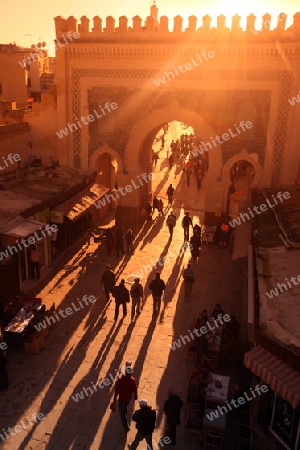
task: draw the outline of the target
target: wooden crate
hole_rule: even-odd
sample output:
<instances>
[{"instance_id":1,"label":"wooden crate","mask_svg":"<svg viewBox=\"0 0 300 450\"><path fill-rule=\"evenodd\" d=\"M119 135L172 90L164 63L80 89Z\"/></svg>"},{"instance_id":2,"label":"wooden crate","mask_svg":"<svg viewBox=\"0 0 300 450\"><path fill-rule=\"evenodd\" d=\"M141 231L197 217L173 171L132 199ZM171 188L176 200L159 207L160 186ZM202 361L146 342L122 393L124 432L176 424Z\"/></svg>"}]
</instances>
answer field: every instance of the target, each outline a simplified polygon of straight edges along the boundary
<instances>
[{"instance_id":1,"label":"wooden crate","mask_svg":"<svg viewBox=\"0 0 300 450\"><path fill-rule=\"evenodd\" d=\"M36 338L31 342L24 342L24 349L25 353L30 354L38 354L40 350L46 346L45 341L45 339L46 333L42 331L40 332L38 332Z\"/></svg>"}]
</instances>

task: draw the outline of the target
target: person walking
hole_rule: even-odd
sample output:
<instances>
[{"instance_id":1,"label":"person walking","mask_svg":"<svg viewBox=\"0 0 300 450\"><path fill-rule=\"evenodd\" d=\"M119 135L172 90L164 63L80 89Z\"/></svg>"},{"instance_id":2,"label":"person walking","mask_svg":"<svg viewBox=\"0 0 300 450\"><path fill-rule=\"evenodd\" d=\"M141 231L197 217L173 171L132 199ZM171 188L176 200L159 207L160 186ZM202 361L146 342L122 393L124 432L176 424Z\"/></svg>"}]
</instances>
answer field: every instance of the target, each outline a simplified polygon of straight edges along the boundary
<instances>
[{"instance_id":1,"label":"person walking","mask_svg":"<svg viewBox=\"0 0 300 450\"><path fill-rule=\"evenodd\" d=\"M139 278L135 278L134 280L134 284L132 286L130 291L130 295L132 299L131 318L132 322L135 316L136 315L140 315L141 303L141 302L143 298L143 287L140 283L140 279Z\"/></svg>"},{"instance_id":2,"label":"person walking","mask_svg":"<svg viewBox=\"0 0 300 450\"><path fill-rule=\"evenodd\" d=\"M116 256L119 257L120 251L123 256L125 254L124 249L124 236L120 228L119 227L115 234L115 242Z\"/></svg>"},{"instance_id":3,"label":"person walking","mask_svg":"<svg viewBox=\"0 0 300 450\"><path fill-rule=\"evenodd\" d=\"M170 184L166 192L168 196L168 204L172 205L174 191L175 191L172 185L173 184Z\"/></svg>"},{"instance_id":4,"label":"person walking","mask_svg":"<svg viewBox=\"0 0 300 450\"><path fill-rule=\"evenodd\" d=\"M31 268L32 273L32 277L37 279L38 281L40 277L40 254L36 246L34 244L31 248L30 254Z\"/></svg>"},{"instance_id":5,"label":"person walking","mask_svg":"<svg viewBox=\"0 0 300 450\"><path fill-rule=\"evenodd\" d=\"M153 215L155 211L156 208L159 213L159 200L156 195L153 199Z\"/></svg>"},{"instance_id":6,"label":"person walking","mask_svg":"<svg viewBox=\"0 0 300 450\"><path fill-rule=\"evenodd\" d=\"M220 239L218 243L218 248L228 249L227 248L230 241L230 231L231 231L229 223L227 219L220 223Z\"/></svg>"},{"instance_id":7,"label":"person walking","mask_svg":"<svg viewBox=\"0 0 300 450\"><path fill-rule=\"evenodd\" d=\"M184 284L185 298L189 298L191 297L191 293L194 281L195 281L195 275L193 269L191 268L191 264L188 264L186 269L184 269L183 274Z\"/></svg>"},{"instance_id":8,"label":"person walking","mask_svg":"<svg viewBox=\"0 0 300 450\"><path fill-rule=\"evenodd\" d=\"M153 166L156 167L157 163L157 162L159 158L158 154L154 151L153 152Z\"/></svg>"},{"instance_id":9,"label":"person walking","mask_svg":"<svg viewBox=\"0 0 300 450\"><path fill-rule=\"evenodd\" d=\"M133 240L134 240L133 236L133 232L132 228L129 228L125 236L125 238L127 246L127 256L129 256L133 255Z\"/></svg>"},{"instance_id":10,"label":"person walking","mask_svg":"<svg viewBox=\"0 0 300 450\"><path fill-rule=\"evenodd\" d=\"M174 164L174 157L172 152L168 158L169 168L171 170Z\"/></svg>"},{"instance_id":11,"label":"person walking","mask_svg":"<svg viewBox=\"0 0 300 450\"><path fill-rule=\"evenodd\" d=\"M115 298L115 313L114 320L116 321L118 318L120 305L124 306L123 307L123 316L124 318L127 314L127 307L126 309L127 303L131 302L130 301L129 292L127 288L125 286L125 280L121 278L121 281L119 285L115 287L113 295Z\"/></svg>"},{"instance_id":12,"label":"person walking","mask_svg":"<svg viewBox=\"0 0 300 450\"><path fill-rule=\"evenodd\" d=\"M103 273L101 279L101 284L103 284L106 298L106 302L108 302L110 298L110 293L113 294L114 292L116 281L114 272L110 269L110 265L106 263L106 269Z\"/></svg>"},{"instance_id":13,"label":"person walking","mask_svg":"<svg viewBox=\"0 0 300 450\"><path fill-rule=\"evenodd\" d=\"M166 220L166 223L169 229L170 237L171 240L173 235L173 230L176 224L176 217L173 212L172 210Z\"/></svg>"},{"instance_id":14,"label":"person walking","mask_svg":"<svg viewBox=\"0 0 300 450\"><path fill-rule=\"evenodd\" d=\"M196 223L193 227L193 232L196 232L199 236L201 241L201 233L202 229L201 225L197 224Z\"/></svg>"},{"instance_id":15,"label":"person walking","mask_svg":"<svg viewBox=\"0 0 300 450\"><path fill-rule=\"evenodd\" d=\"M186 212L185 215L182 220L182 225L184 232L184 241L189 241L189 231L190 225L193 229L193 225L192 220L189 214L189 212Z\"/></svg>"},{"instance_id":16,"label":"person walking","mask_svg":"<svg viewBox=\"0 0 300 450\"><path fill-rule=\"evenodd\" d=\"M178 395L174 393L172 388L168 388L167 393L168 397L164 404L164 412L166 416L167 430L166 435L170 437L172 445L176 445L176 427L181 423L180 416L180 412L183 405L183 401L181 399Z\"/></svg>"},{"instance_id":17,"label":"person walking","mask_svg":"<svg viewBox=\"0 0 300 450\"><path fill-rule=\"evenodd\" d=\"M153 450L152 437L153 432L155 428L156 418L156 412L148 403L146 399L139 400L140 409L134 412L133 417L132 415L132 420L136 422L137 433L134 440L132 444L128 444L128 450L136 450L140 442L145 438L147 445L147 450Z\"/></svg>"},{"instance_id":18,"label":"person walking","mask_svg":"<svg viewBox=\"0 0 300 450\"><path fill-rule=\"evenodd\" d=\"M161 300L163 292L164 291L166 287L165 283L160 277L160 273L156 271L156 278L151 281L149 285L149 289L151 290L153 299L153 315L155 315L159 314L160 309L161 305Z\"/></svg>"},{"instance_id":19,"label":"person walking","mask_svg":"<svg viewBox=\"0 0 300 450\"><path fill-rule=\"evenodd\" d=\"M119 403L119 411L125 432L126 434L130 429L128 423L128 416L127 418L128 410L128 406L133 396L135 401L137 398L137 387L135 379L132 375L133 370L131 366L131 361L127 361L125 369L125 374L123 375L116 381L113 402L115 404L118 397Z\"/></svg>"},{"instance_id":20,"label":"person walking","mask_svg":"<svg viewBox=\"0 0 300 450\"><path fill-rule=\"evenodd\" d=\"M197 234L197 230L194 230L193 236L191 237L190 242L190 249L193 262L197 263L197 261L200 255L201 239L198 233Z\"/></svg>"},{"instance_id":21,"label":"person walking","mask_svg":"<svg viewBox=\"0 0 300 450\"><path fill-rule=\"evenodd\" d=\"M160 198L158 201L158 208L159 216L163 216L164 215L163 206L163 202Z\"/></svg>"}]
</instances>

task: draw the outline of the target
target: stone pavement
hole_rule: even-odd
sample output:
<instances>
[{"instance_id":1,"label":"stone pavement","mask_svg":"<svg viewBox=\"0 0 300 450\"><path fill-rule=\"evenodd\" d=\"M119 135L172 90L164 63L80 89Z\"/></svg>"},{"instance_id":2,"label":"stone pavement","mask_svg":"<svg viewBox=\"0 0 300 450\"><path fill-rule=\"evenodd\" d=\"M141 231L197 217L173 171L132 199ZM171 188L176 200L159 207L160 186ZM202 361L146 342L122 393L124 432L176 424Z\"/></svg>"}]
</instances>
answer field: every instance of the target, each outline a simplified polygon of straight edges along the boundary
<instances>
[{"instance_id":1,"label":"stone pavement","mask_svg":"<svg viewBox=\"0 0 300 450\"><path fill-rule=\"evenodd\" d=\"M81 250L70 259L71 270L59 272L40 294L49 308L55 302L57 308L65 309L86 294L98 296L94 305L85 307L57 323L47 338L46 348L37 355L29 355L22 352L9 354L8 368L11 384L9 390L1 393L1 410L0 427L6 429L20 423L26 416L30 418L33 413L45 414L45 419L29 429L10 437L0 447L6 449L123 449L122 430L118 413L112 414L108 408L113 394L112 384L75 403L71 396L96 383L101 378L114 376L127 359L133 359L134 373L139 385L139 398L145 398L157 409L158 417L154 440L163 435L163 418L162 407L167 387L171 385L185 400L187 383L190 367L186 361L186 347L172 351L169 346L173 340L186 333L193 319L204 306L210 311L216 302L221 302L227 312L235 314L244 325L246 318L246 280L243 273L244 267L231 262L229 253L208 244L202 247L200 262L196 268L197 279L191 300L185 301L182 294L181 270L189 258L188 251L181 255L176 253L182 242L182 230L177 226L172 242L168 241L168 233L162 217L146 225L138 237L138 247L132 259L116 260L114 256L107 258L103 248L95 243ZM161 312L157 320L152 320L152 300L146 288L146 298L141 315L131 324L129 315L115 323L113 319L114 311L113 301L106 306L100 284L100 276L105 263L109 261L119 277L128 277L136 270L144 270L143 283L147 285L154 273L148 273L145 267L169 252L174 252L174 258L160 269L167 285ZM177 449L186 449L186 442L181 443L183 437L181 432ZM134 425L127 438L130 442L134 435ZM246 327L242 327L242 339L246 339ZM189 449L193 449L193 444L188 442Z\"/></svg>"},{"instance_id":2,"label":"stone pavement","mask_svg":"<svg viewBox=\"0 0 300 450\"><path fill-rule=\"evenodd\" d=\"M214 245L204 244L201 250L201 258L195 269L197 276L191 299L184 300L182 289L182 270L189 260L189 250L180 251L183 240L181 221L187 201L182 179L178 175L178 182L182 189L178 189L174 211L179 218L172 241L168 240L168 232L164 217L158 219L155 213L153 222L146 223L137 236L135 254L130 258L107 257L104 248L97 244L84 245L77 251L69 251L69 260L38 294L49 309L54 301L57 310L77 305L84 295L97 297L95 303L82 308L57 322L46 339L46 347L37 355L26 354L22 351L9 353L8 367L10 382L9 389L0 393L0 435L7 431L9 437L0 445L2 449L62 450L66 449L119 450L126 448L118 410L114 415L109 408L113 394L113 379L126 360L132 359L138 387L138 398L145 398L157 411L157 427L153 436L153 443L164 434L164 417L162 409L168 386L172 386L186 403L187 382L191 369L190 361L186 361L186 345L174 351L170 347L171 342L187 332L192 321L204 307L211 312L215 303L220 302L227 313L235 313L241 325L241 351L247 337L247 293L246 264L244 259L232 262L229 251L217 249ZM114 322L114 301L106 304L100 281L101 274L108 261L119 278L131 281L134 272L140 271L142 284L146 287L142 314L131 324L130 309L126 317ZM151 268L158 260L162 264L158 267L167 285L159 316L152 320L152 298L147 287L155 272ZM184 435L184 419L182 424L178 431L178 450L195 450L200 448L194 436ZM201 194L191 185L192 201L190 205L194 221L202 221ZM158 191L164 191L173 178L173 173L163 173ZM92 387L101 379L108 378L111 382L91 394L87 388ZM21 431L10 437L8 427L21 425ZM135 427L133 422L126 442L131 442L135 435ZM32 417L34 413L46 416L42 421L34 423ZM22 428L26 417L32 420L32 425ZM139 445L139 450L147 448L144 442ZM79 392L83 399L75 401ZM135 408L132 401L130 412ZM162 258L167 255L168 259L163 262Z\"/></svg>"}]
</instances>

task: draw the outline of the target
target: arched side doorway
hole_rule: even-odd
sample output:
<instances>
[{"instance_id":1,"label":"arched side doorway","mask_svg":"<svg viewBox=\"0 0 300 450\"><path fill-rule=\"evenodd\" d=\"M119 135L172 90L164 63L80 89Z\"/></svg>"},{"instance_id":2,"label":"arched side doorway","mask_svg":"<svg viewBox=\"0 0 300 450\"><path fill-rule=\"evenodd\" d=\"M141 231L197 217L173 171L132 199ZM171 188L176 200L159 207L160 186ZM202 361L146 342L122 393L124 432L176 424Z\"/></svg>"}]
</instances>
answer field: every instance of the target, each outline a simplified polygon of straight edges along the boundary
<instances>
[{"instance_id":1,"label":"arched side doorway","mask_svg":"<svg viewBox=\"0 0 300 450\"><path fill-rule=\"evenodd\" d=\"M253 166L254 170L254 176L250 186L253 187L259 186L262 178L262 168L260 164L253 158L248 153L245 149L238 154L234 156L229 160L225 164L223 170L222 177L222 181L226 184L230 185L231 183L230 171L234 164L240 161L246 161Z\"/></svg>"},{"instance_id":2,"label":"arched side doorway","mask_svg":"<svg viewBox=\"0 0 300 450\"><path fill-rule=\"evenodd\" d=\"M123 173L123 162L118 153L108 145L105 145L94 151L90 158L89 165L89 169L97 171L97 175L96 180L98 183L111 189L115 189L115 181L118 180L118 174Z\"/></svg>"},{"instance_id":3,"label":"arched side doorway","mask_svg":"<svg viewBox=\"0 0 300 450\"><path fill-rule=\"evenodd\" d=\"M222 177L222 179L224 186L228 192L227 203L227 210L232 218L237 217L243 207L248 206L250 197L250 189L259 185L262 178L262 168L258 161L254 158L244 149L238 154L231 158L224 166ZM234 171L239 165L242 170Z\"/></svg>"}]
</instances>

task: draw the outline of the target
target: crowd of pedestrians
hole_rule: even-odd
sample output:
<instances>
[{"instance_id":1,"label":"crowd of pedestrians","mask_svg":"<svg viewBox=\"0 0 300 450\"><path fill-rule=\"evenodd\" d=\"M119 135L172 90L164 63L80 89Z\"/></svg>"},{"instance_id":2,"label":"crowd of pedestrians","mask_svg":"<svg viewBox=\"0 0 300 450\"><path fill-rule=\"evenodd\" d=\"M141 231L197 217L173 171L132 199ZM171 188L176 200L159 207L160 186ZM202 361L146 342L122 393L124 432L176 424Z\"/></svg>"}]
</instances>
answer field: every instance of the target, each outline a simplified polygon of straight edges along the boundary
<instances>
[{"instance_id":1,"label":"crowd of pedestrians","mask_svg":"<svg viewBox=\"0 0 300 450\"><path fill-rule=\"evenodd\" d=\"M141 309L144 297L144 289L140 282L140 278L135 278L130 290L130 291L126 288L124 279L121 279L120 283L116 287L116 278L115 274L111 269L109 264L107 264L101 278L101 283L103 284L106 298L106 304L110 299L110 293L115 300L115 313L114 320L118 320L120 305L123 309L123 317L127 316L127 303L130 303L130 296L132 301L131 312L131 320L132 320L141 313ZM166 284L160 277L160 273L157 272L154 279L150 282L149 287L152 294L153 302L153 316L158 315L161 307L161 301L163 293L166 288Z\"/></svg>"},{"instance_id":2,"label":"crowd of pedestrians","mask_svg":"<svg viewBox=\"0 0 300 450\"><path fill-rule=\"evenodd\" d=\"M196 134L186 134L181 134L180 139L172 140L169 151L168 149L166 155L168 162L168 164L170 171L175 164L178 167L185 173L186 181L186 185L190 186L191 175L194 175L198 189L201 189L202 181L208 169L208 157L207 152L203 151L204 152L199 151L203 142L201 138ZM152 148L152 159L153 167L156 167L159 157L158 153L165 147L165 129L164 133L161 137L161 149L156 153Z\"/></svg>"},{"instance_id":3,"label":"crowd of pedestrians","mask_svg":"<svg viewBox=\"0 0 300 450\"><path fill-rule=\"evenodd\" d=\"M202 141L198 135L194 134L182 134L178 140L172 140L170 147L170 151L167 151L167 157L170 171L175 164L185 174L186 186L189 187L191 182L191 178L193 174L196 181L197 189L201 189L203 179L208 169L208 159L207 152L203 152L199 151ZM157 217L160 217L164 215L164 201L156 196L153 198L152 205L149 201L145 206L147 220L151 221L153 219L153 215L157 210L158 214ZM173 204L173 199L175 190L172 184L167 187L166 193L168 200L168 206ZM158 154L152 149L152 156L153 166L156 167L159 158ZM162 145L161 149L164 148L165 142L163 134L162 139Z\"/></svg>"},{"instance_id":4,"label":"crowd of pedestrians","mask_svg":"<svg viewBox=\"0 0 300 450\"><path fill-rule=\"evenodd\" d=\"M127 314L127 304L131 303L131 322L140 315L144 300L144 289L138 277L134 278L134 282L129 289L125 286L126 282L122 278L118 286L116 286L116 277L109 264L106 264L105 270L102 275L101 280L105 291L106 302L110 301L110 294L115 300L115 311L114 320L118 321L120 307L122 307L123 313L123 319ZM197 263L200 255L201 241L201 227L197 223L194 226L188 210L182 219L183 237L183 246L187 245L190 249L191 253L191 261L183 271L182 273L185 299L191 298L192 290L196 277L191 263ZM156 272L155 277L149 284L149 289L152 295L153 309L153 317L159 314L161 307L162 296L166 288L166 282L162 280L159 272ZM169 239L172 239L173 231L177 221L175 214L172 210L165 220L169 230ZM119 228L116 233L116 251L122 251L122 241L120 237L123 234ZM130 234L129 244L127 241L127 254L133 254L133 234L131 228L127 234ZM190 239L190 230L194 231ZM110 229L108 235L112 235Z\"/></svg>"},{"instance_id":5,"label":"crowd of pedestrians","mask_svg":"<svg viewBox=\"0 0 300 450\"><path fill-rule=\"evenodd\" d=\"M112 255L113 249L115 249L116 255L118 257L125 255L125 250L124 245L126 241L126 255L129 256L133 255L134 252L133 247L134 238L133 229L129 228L124 237L124 234L119 227L114 234L110 228L108 228L105 233L103 237L108 257Z\"/></svg>"},{"instance_id":6,"label":"crowd of pedestrians","mask_svg":"<svg viewBox=\"0 0 300 450\"><path fill-rule=\"evenodd\" d=\"M137 431L132 443L127 445L129 450L136 450L142 439L146 441L147 449L153 450L152 435L156 425L156 411L151 407L146 399L138 399L138 388L135 379L132 375L131 362L127 362L125 372L116 383L112 408L113 412L118 398L119 412L125 434L130 430L128 412L128 407L132 399L137 400L139 407L133 414L131 419L136 425ZM118 321L120 308L124 318L127 314L127 308L131 306L131 323L141 314L145 298L145 290L138 277L136 277L130 287L126 287L126 282L123 278L116 286L116 276L107 263L101 281L103 285L107 303L112 295L115 305L114 321ZM207 167L205 159L195 156L191 153L194 147L198 145L197 135L182 135L178 141L172 141L170 154L168 157L170 166L181 163L186 176L187 183L189 187L191 177L194 171L198 188L201 188L201 181ZM193 286L196 280L193 264L197 262L199 257L201 244L201 226L193 223L190 214L187 210L181 221L181 226L183 230L183 246L189 248L191 252L191 261L182 271L184 298L189 299L192 295ZM134 252L134 235L132 227L124 234L119 227L114 234L110 228L106 233L105 240L108 257L112 254L114 249L117 258L125 256L125 243L126 245L126 255L131 256ZM183 403L180 397L169 387L166 399L162 405L166 418L166 434L170 437L172 445L176 445L176 429L180 422L180 413ZM157 213L157 217L163 217L169 233L169 239L172 240L174 229L177 224L177 218L173 210L169 210L168 214L164 211L164 201L155 195L152 202L148 202L145 207L147 220L153 220L153 216ZM150 282L148 286L152 296L153 318L160 314L162 298L166 289L166 284L157 271L154 278ZM169 184L166 190L167 208L172 206L176 193L173 185ZM153 165L156 166L159 158L158 153L153 152ZM164 134L161 138L161 149L165 146Z\"/></svg>"},{"instance_id":7,"label":"crowd of pedestrians","mask_svg":"<svg viewBox=\"0 0 300 450\"><path fill-rule=\"evenodd\" d=\"M186 180L186 185L190 186L191 175L194 173L195 178L198 189L201 189L202 180L208 168L208 157L206 152L200 152L199 149L202 143L201 138L195 134L182 134L177 141L172 140L170 148L170 154L168 157L168 162L170 171L174 165L180 166L185 174Z\"/></svg>"}]
</instances>

